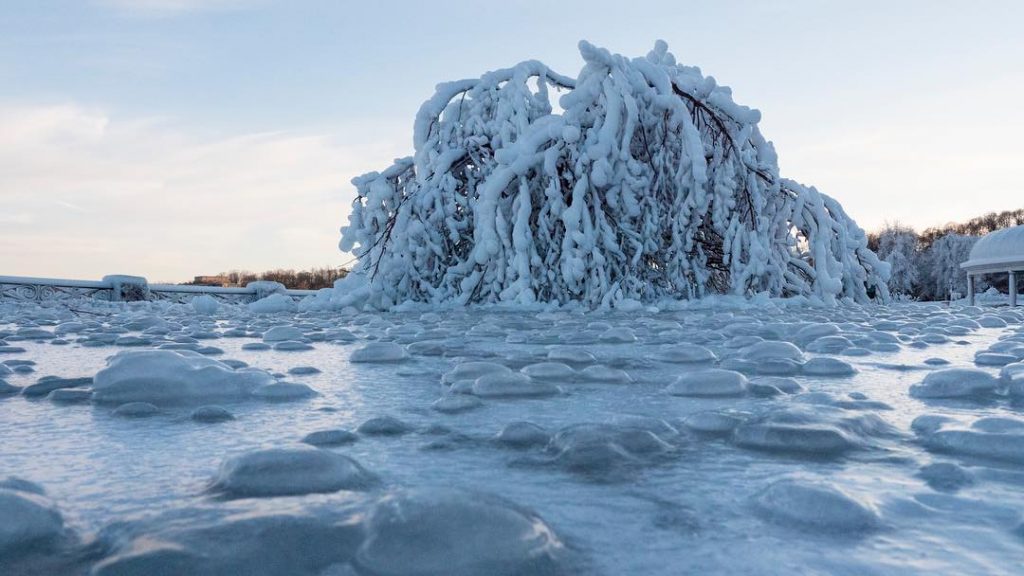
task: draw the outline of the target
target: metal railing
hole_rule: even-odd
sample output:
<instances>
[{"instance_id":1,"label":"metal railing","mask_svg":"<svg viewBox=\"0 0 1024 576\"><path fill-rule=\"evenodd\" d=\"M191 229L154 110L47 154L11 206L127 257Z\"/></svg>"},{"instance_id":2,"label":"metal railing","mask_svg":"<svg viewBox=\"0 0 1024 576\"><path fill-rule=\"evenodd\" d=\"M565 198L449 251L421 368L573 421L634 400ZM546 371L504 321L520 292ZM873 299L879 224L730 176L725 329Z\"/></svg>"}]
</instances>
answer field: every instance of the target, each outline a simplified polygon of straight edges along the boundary
<instances>
[{"instance_id":1,"label":"metal railing","mask_svg":"<svg viewBox=\"0 0 1024 576\"><path fill-rule=\"evenodd\" d=\"M105 301L123 301L142 300L187 303L198 295L208 295L223 303L240 304L250 303L275 293L281 293L298 300L317 292L313 290L292 290L269 286L265 283L256 282L243 287L222 287L191 285L150 284L142 277L110 276L98 281L13 276L0 276L0 300L34 301L39 302L86 298Z\"/></svg>"}]
</instances>

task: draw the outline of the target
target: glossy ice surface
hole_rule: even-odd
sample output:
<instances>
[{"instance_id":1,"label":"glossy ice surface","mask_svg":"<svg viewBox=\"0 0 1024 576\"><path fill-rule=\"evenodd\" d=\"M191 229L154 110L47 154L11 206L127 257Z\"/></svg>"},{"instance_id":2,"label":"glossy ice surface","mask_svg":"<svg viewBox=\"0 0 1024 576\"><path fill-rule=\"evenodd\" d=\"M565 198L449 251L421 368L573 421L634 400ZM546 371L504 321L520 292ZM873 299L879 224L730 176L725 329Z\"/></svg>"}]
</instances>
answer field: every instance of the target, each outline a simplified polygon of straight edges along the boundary
<instances>
[{"instance_id":1,"label":"glossy ice surface","mask_svg":"<svg viewBox=\"0 0 1024 576\"><path fill-rule=\"evenodd\" d=\"M1004 308L961 308L916 304L875 307L802 308L773 305L607 313L471 310L393 313L255 314L223 305L211 316L186 307L72 305L53 308L0 304L0 380L0 477L0 505L0 567L5 573L144 574L157 572L280 574L678 574L682 573L1009 574L1024 571L1024 368L1024 313ZM138 365L96 377L115 353L123 355L110 365ZM158 347L166 351L152 356L131 356ZM44 376L86 380L42 381Z\"/></svg>"}]
</instances>

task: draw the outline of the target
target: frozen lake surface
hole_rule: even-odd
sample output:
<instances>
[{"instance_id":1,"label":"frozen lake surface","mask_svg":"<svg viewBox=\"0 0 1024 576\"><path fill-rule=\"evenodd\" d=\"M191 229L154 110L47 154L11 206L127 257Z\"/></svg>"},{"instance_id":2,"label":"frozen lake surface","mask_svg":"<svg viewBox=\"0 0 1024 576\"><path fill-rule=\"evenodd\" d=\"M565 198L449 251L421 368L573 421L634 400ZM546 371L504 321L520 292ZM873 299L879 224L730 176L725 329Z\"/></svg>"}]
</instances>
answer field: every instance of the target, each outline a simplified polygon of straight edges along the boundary
<instances>
[{"instance_id":1,"label":"frozen lake surface","mask_svg":"<svg viewBox=\"0 0 1024 576\"><path fill-rule=\"evenodd\" d=\"M470 311L371 313L259 314L227 305L200 315L187 306L75 304L51 307L0 303L0 572L7 574L286 574L290 575L449 574L1020 574L1024 565L1024 313L1006 308L961 308L919 304L834 308L721 306L619 313Z\"/></svg>"}]
</instances>

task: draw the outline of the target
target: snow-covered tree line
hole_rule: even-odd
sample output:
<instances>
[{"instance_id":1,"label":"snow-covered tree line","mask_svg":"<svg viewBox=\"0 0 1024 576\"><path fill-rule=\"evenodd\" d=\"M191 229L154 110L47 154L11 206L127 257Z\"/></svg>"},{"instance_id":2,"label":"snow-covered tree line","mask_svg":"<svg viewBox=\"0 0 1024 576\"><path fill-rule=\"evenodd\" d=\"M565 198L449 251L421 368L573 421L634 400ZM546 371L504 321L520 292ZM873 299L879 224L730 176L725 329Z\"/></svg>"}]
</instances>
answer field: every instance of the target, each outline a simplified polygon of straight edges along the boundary
<instances>
[{"instance_id":1,"label":"snow-covered tree line","mask_svg":"<svg viewBox=\"0 0 1024 576\"><path fill-rule=\"evenodd\" d=\"M583 42L579 44L585 65L575 80L532 60L473 79L441 84L415 117L413 156L396 160L392 167L356 178L357 197L339 247L360 257L355 272L366 280L371 305L384 308L406 301L473 303L581 302L591 306L613 305L624 300L650 302L666 298L696 298L711 294L806 296L830 303L843 299L861 302L887 298L888 266L868 248L866 235L831 197L780 176L774 149L758 130L760 112L734 103L730 91L693 67L678 65L662 41L644 58L628 59ZM561 92L560 111L552 107L552 92Z\"/></svg>"},{"instance_id":2,"label":"snow-covered tree line","mask_svg":"<svg viewBox=\"0 0 1024 576\"><path fill-rule=\"evenodd\" d=\"M894 296L923 300L945 300L954 292L962 296L967 293L966 276L959 266L963 262L968 261L971 249L979 237L951 232L935 237L920 235L912 229L898 224L888 224L883 230L871 238L871 244L881 258L892 266L888 286ZM979 284L978 289L983 290L987 285Z\"/></svg>"}]
</instances>

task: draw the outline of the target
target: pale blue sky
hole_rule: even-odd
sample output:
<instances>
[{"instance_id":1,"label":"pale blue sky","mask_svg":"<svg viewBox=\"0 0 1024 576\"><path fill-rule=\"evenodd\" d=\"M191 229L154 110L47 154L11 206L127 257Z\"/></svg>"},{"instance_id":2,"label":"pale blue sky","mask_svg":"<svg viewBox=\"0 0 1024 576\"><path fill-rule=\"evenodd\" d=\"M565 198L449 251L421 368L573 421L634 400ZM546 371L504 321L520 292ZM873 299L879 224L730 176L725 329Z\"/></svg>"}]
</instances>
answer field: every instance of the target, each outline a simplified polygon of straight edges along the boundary
<instances>
[{"instance_id":1,"label":"pale blue sky","mask_svg":"<svg viewBox=\"0 0 1024 576\"><path fill-rule=\"evenodd\" d=\"M734 90L736 101L762 110L762 131L777 147L783 174L834 195L865 229L893 220L922 227L1024 205L1018 170L1024 160L1024 1L867 1L573 2L486 1L384 2L233 0L0 0L0 274L94 278L109 273L143 274L153 280L177 280L228 269L338 265L349 258L337 251L337 228L345 222L353 192L348 180L363 172L386 167L394 157L410 153L412 117L438 81L470 77L526 59L540 59L566 75L575 76L581 63L575 45L582 38L629 56L643 55L661 37L681 62L697 66Z\"/></svg>"}]
</instances>

